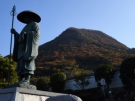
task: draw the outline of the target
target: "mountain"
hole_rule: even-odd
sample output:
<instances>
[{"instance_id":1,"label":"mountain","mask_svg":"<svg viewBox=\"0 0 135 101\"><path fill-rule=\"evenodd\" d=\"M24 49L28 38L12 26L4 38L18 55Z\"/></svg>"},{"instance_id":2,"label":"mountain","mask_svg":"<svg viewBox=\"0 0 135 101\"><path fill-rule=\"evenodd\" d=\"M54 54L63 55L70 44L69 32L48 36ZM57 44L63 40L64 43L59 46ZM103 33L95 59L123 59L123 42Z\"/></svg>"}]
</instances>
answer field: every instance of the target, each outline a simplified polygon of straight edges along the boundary
<instances>
[{"instance_id":1,"label":"mountain","mask_svg":"<svg viewBox=\"0 0 135 101\"><path fill-rule=\"evenodd\" d=\"M39 46L39 54L36 60L37 70L36 69L36 74L39 75L39 73L45 75L49 75L55 72L56 71L66 71L68 66L68 70L70 70L77 67L83 69L94 70L99 67L100 64L106 64L106 63L114 65L116 67L120 65L123 60L124 59L130 55L128 52L132 53L129 48L115 39L108 35L102 32L103 31L84 29L79 29L71 27L62 32L60 35L51 41Z\"/></svg>"}]
</instances>

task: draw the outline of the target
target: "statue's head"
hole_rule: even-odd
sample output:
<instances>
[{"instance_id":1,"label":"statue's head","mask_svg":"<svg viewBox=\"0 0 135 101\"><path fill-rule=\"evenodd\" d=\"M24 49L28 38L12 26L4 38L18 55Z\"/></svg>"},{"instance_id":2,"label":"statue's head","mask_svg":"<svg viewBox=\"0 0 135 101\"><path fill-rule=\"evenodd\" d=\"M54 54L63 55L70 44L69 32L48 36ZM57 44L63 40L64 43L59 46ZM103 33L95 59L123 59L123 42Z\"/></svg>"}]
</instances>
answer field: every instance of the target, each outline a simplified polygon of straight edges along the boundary
<instances>
[{"instance_id":1,"label":"statue's head","mask_svg":"<svg viewBox=\"0 0 135 101\"><path fill-rule=\"evenodd\" d=\"M17 15L17 19L21 22L27 24L33 21L38 23L39 21L40 23L41 19L39 15L32 11L31 11L28 10L24 11L20 13Z\"/></svg>"}]
</instances>

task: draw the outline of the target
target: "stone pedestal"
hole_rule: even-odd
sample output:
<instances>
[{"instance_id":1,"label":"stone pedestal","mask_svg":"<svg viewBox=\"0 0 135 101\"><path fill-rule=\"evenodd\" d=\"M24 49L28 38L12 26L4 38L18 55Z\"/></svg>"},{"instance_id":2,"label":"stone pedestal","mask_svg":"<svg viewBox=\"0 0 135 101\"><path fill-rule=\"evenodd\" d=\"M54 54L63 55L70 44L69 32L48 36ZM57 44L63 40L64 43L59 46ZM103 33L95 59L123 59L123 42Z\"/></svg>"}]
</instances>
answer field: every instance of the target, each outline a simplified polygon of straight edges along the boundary
<instances>
[{"instance_id":1,"label":"stone pedestal","mask_svg":"<svg viewBox=\"0 0 135 101\"><path fill-rule=\"evenodd\" d=\"M53 96L61 95L65 95L66 94L56 93L44 91L34 90L22 88L16 87L15 88L11 88L3 89L0 90L0 101L45 101L48 97Z\"/></svg>"}]
</instances>

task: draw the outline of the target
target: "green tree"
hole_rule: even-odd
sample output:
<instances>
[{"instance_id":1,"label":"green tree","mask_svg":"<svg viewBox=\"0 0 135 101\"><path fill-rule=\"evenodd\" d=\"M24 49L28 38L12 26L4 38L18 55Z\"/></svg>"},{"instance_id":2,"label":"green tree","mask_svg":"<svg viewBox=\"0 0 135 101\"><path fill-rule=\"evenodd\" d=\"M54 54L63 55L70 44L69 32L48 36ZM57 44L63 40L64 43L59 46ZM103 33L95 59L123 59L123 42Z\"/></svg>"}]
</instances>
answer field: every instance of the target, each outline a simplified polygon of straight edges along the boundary
<instances>
[{"instance_id":1,"label":"green tree","mask_svg":"<svg viewBox=\"0 0 135 101\"><path fill-rule=\"evenodd\" d=\"M64 89L65 85L66 77L65 73L61 72L57 72L59 73L55 73L51 75L50 79L51 83L50 82L52 89L52 91L57 92L62 92Z\"/></svg>"},{"instance_id":2,"label":"green tree","mask_svg":"<svg viewBox=\"0 0 135 101\"><path fill-rule=\"evenodd\" d=\"M75 72L75 76L74 76L76 84L74 86L82 90L84 90L86 86L88 86L90 84L89 79L90 75L89 77L89 72L88 71L80 70L81 71L77 71Z\"/></svg>"},{"instance_id":3,"label":"green tree","mask_svg":"<svg viewBox=\"0 0 135 101\"><path fill-rule=\"evenodd\" d=\"M36 81L36 86L38 90L43 90L48 91L49 90L50 82L50 77L45 77L47 76L38 78L37 83Z\"/></svg>"},{"instance_id":4,"label":"green tree","mask_svg":"<svg viewBox=\"0 0 135 101\"><path fill-rule=\"evenodd\" d=\"M8 71L10 74L10 84L14 84L14 83L18 82L18 78L16 70L16 64L11 58L10 65L9 64L9 59L7 57L5 58L1 56L0 57L0 65L1 63L0 68L0 82L3 83L7 83L8 81Z\"/></svg>"},{"instance_id":5,"label":"green tree","mask_svg":"<svg viewBox=\"0 0 135 101\"><path fill-rule=\"evenodd\" d=\"M123 61L120 66L120 77L122 82L125 86L127 88L131 89L135 87L135 57L132 57L128 58L124 60Z\"/></svg>"},{"instance_id":6,"label":"green tree","mask_svg":"<svg viewBox=\"0 0 135 101\"><path fill-rule=\"evenodd\" d=\"M30 80L30 82L32 85L36 85L38 78L32 77Z\"/></svg>"},{"instance_id":7,"label":"green tree","mask_svg":"<svg viewBox=\"0 0 135 101\"><path fill-rule=\"evenodd\" d=\"M114 73L115 68L111 65L106 64L102 64L101 66L100 64L100 67L96 69L94 74L95 76L96 81L98 81L102 79L103 78L104 78L107 85L108 91L109 89L109 85L111 81L111 79Z\"/></svg>"}]
</instances>

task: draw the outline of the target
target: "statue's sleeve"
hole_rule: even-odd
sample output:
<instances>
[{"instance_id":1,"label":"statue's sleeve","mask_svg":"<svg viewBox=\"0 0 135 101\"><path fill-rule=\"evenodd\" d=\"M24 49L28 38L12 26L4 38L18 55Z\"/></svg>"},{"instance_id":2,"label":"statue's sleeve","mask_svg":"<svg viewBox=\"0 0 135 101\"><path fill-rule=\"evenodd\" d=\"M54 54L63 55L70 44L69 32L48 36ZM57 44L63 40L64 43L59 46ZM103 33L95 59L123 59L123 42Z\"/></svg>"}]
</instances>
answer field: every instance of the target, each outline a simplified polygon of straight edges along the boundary
<instances>
[{"instance_id":1,"label":"statue's sleeve","mask_svg":"<svg viewBox=\"0 0 135 101\"><path fill-rule=\"evenodd\" d=\"M13 54L13 58L12 56L13 61L17 62L18 52L18 44L19 34L16 32L14 35L14 43Z\"/></svg>"},{"instance_id":2,"label":"statue's sleeve","mask_svg":"<svg viewBox=\"0 0 135 101\"><path fill-rule=\"evenodd\" d=\"M26 48L24 56L23 55L24 60L29 61L30 61L36 58L38 54L38 45L40 32L39 31L39 27L37 23L36 22L32 22L31 26L29 30L29 31L26 32Z\"/></svg>"}]
</instances>

